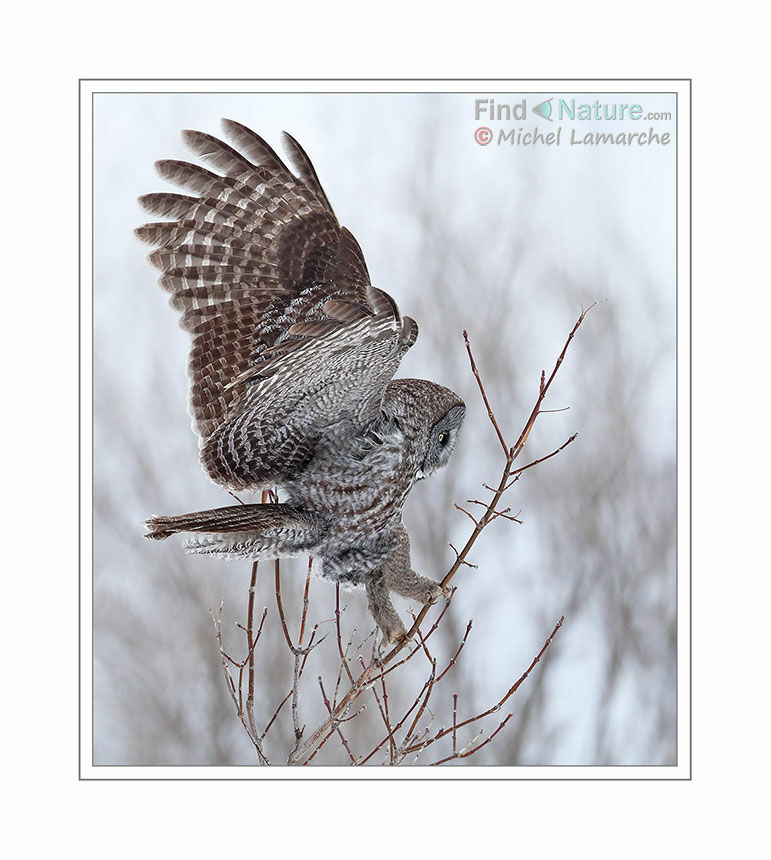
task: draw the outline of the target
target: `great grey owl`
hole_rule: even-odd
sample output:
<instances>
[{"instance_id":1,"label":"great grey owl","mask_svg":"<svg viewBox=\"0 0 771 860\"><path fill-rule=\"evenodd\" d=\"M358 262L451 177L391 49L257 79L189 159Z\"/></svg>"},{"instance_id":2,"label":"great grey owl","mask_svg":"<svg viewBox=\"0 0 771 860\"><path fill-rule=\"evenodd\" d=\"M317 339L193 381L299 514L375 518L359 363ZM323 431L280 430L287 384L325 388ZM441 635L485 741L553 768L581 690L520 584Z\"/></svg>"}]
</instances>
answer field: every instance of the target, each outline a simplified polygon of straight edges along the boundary
<instances>
[{"instance_id":1,"label":"great grey owl","mask_svg":"<svg viewBox=\"0 0 771 860\"><path fill-rule=\"evenodd\" d=\"M322 576L345 585L366 587L370 610L387 640L400 641L406 632L390 600L390 590L428 604L443 594L438 583L411 571L409 538L402 522L402 507L414 483L445 464L454 449L466 410L460 396L432 381L392 378L405 352L415 343L419 329L410 317L402 317L392 297L371 285L362 251L353 235L339 224L306 153L286 132L283 141L296 174L291 173L267 143L241 124L225 119L222 127L236 148L202 132L183 131L183 141L218 173L182 161L162 160L156 166L161 176L193 194L152 193L139 199L146 211L169 220L138 227L137 237L158 248L148 256L193 342L189 359L190 407L204 471L216 483L231 490L279 489L282 503L246 504L175 516L155 516L147 521L149 538L162 539L176 532L194 532L187 551L234 559L262 559L311 554Z\"/></svg>"}]
</instances>

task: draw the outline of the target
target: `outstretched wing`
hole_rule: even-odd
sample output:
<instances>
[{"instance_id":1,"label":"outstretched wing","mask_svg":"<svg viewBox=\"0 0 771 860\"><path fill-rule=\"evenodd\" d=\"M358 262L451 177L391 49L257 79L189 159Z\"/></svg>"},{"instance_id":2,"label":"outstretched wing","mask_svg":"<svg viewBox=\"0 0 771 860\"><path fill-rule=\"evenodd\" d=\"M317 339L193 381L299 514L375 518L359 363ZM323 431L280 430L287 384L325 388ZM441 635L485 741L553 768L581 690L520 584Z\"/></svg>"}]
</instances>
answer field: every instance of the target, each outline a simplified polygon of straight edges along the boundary
<instances>
[{"instance_id":1,"label":"outstretched wing","mask_svg":"<svg viewBox=\"0 0 771 860\"><path fill-rule=\"evenodd\" d=\"M337 220L307 155L293 138L285 134L284 141L297 175L293 175L261 137L240 124L225 119L222 125L237 149L205 133L184 131L185 143L219 173L181 161L158 161L161 176L194 194L155 193L139 198L146 211L171 220L143 225L135 231L142 240L159 247L148 258L161 271L160 284L171 293L170 304L181 312L180 324L194 337L189 360L191 414L201 443L203 467L214 481L235 488L264 486L292 476L308 462L321 439L365 423L378 414L386 385L418 333L413 320L401 317L391 297L371 286L364 258L356 239Z\"/></svg>"}]
</instances>

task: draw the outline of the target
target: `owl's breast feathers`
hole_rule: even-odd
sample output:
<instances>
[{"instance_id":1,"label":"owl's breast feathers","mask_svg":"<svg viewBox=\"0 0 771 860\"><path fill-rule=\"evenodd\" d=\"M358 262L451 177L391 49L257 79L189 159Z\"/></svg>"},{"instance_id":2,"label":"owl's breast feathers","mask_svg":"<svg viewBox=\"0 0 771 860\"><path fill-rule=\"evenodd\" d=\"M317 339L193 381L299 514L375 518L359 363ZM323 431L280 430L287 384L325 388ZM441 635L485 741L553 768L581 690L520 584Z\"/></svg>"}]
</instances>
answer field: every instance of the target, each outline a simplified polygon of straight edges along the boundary
<instances>
[{"instance_id":1,"label":"owl's breast feathers","mask_svg":"<svg viewBox=\"0 0 771 860\"><path fill-rule=\"evenodd\" d=\"M378 419L367 424L356 433L351 433L349 428L334 428L320 440L315 455L300 475L283 485L292 503L307 509L331 515L334 521L327 539L354 542L366 536L387 531L401 522L401 509L414 481L415 469L410 447L406 445L404 431L391 416L382 412Z\"/></svg>"},{"instance_id":2,"label":"owl's breast feathers","mask_svg":"<svg viewBox=\"0 0 771 860\"><path fill-rule=\"evenodd\" d=\"M321 575L348 586L362 585L367 576L381 567L393 549L402 526L402 508L414 482L415 467L410 447L398 422L384 412L381 416L353 434L350 427L336 428L322 439L314 457L303 472L292 481L283 485L292 504L304 510L322 513L330 524L314 554L319 563L317 570Z\"/></svg>"}]
</instances>

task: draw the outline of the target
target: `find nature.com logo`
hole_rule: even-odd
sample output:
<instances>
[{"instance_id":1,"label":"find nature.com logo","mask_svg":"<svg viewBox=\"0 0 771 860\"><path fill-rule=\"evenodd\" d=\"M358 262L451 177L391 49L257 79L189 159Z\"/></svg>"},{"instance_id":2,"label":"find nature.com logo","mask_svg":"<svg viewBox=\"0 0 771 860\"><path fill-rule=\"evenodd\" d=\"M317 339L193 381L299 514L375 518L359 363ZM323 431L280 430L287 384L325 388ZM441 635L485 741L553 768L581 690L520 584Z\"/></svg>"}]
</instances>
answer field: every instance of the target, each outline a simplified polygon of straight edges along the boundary
<instances>
[{"instance_id":1,"label":"find nature.com logo","mask_svg":"<svg viewBox=\"0 0 771 860\"><path fill-rule=\"evenodd\" d=\"M565 98L553 96L538 102L530 107L530 113L547 122L618 121L670 121L673 115L668 112L647 112L640 103L620 103L602 102L597 99L592 102L579 102L574 98ZM670 145L671 135L669 131L659 132L652 125L646 130L599 132L595 131L583 132L572 125L564 142L572 146L619 145L623 146L640 145ZM499 127L494 131L489 125L481 125L474 130L474 140L481 146L487 146L495 141L498 146L506 142L512 145L542 145L559 146L563 144L563 125L552 126L552 130L544 132L537 127L530 129L523 127ZM515 103L497 102L491 98L479 98L474 101L475 120L493 122L527 121L528 106L526 97Z\"/></svg>"}]
</instances>

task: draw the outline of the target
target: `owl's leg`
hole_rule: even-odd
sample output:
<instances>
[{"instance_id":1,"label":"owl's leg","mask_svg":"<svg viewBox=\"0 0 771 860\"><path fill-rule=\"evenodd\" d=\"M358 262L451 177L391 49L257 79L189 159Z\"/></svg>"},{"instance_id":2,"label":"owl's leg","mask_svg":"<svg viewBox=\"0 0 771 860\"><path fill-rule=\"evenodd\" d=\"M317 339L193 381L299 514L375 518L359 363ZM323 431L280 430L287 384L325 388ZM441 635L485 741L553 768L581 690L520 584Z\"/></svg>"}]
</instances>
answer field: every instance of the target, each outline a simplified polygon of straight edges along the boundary
<instances>
[{"instance_id":1,"label":"owl's leg","mask_svg":"<svg viewBox=\"0 0 771 860\"><path fill-rule=\"evenodd\" d=\"M402 525L397 535L397 543L388 558L385 566L386 580L388 588L403 596L420 602L424 604L433 603L442 596L449 596L449 589L442 589L440 583L414 572L411 568L409 536Z\"/></svg>"},{"instance_id":2,"label":"owl's leg","mask_svg":"<svg viewBox=\"0 0 771 860\"><path fill-rule=\"evenodd\" d=\"M399 642L406 636L406 631L392 603L386 574L381 571L365 576L365 586L368 599L369 609L385 639L390 642Z\"/></svg>"},{"instance_id":3,"label":"owl's leg","mask_svg":"<svg viewBox=\"0 0 771 860\"><path fill-rule=\"evenodd\" d=\"M424 604L432 604L441 597L449 597L450 589L443 589L440 583L417 573L409 568L389 571L387 582L389 588L404 597L418 601Z\"/></svg>"}]
</instances>

